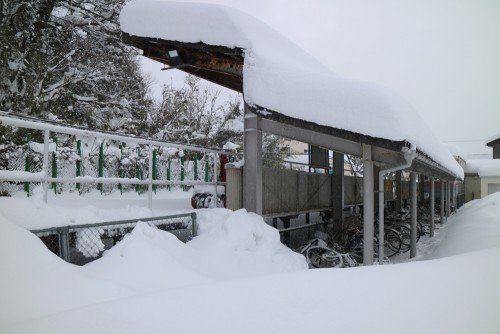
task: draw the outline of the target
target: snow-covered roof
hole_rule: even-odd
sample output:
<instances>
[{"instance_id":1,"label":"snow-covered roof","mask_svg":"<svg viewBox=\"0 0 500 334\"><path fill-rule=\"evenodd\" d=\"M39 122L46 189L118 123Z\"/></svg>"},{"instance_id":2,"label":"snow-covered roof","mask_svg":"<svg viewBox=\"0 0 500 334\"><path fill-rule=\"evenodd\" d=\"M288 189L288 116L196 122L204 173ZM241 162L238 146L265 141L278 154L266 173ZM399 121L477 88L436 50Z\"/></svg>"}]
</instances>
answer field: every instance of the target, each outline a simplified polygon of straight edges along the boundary
<instances>
[{"instance_id":1,"label":"snow-covered roof","mask_svg":"<svg viewBox=\"0 0 500 334\"><path fill-rule=\"evenodd\" d=\"M500 177L500 159L469 159L466 164L465 171L466 173L477 174L482 177Z\"/></svg>"},{"instance_id":2,"label":"snow-covered roof","mask_svg":"<svg viewBox=\"0 0 500 334\"><path fill-rule=\"evenodd\" d=\"M235 9L225 6L210 4L149 1L135 1L126 5L121 12L120 19L121 29L130 35L189 43L201 43L230 48L239 48L244 50L243 82L243 92L245 100L249 105L280 113L286 116L367 136L394 141L405 141L415 145L417 149L459 178L463 178L463 171L448 150L441 144L409 103L388 89L375 84L351 80L340 77L305 51L265 24L254 17Z\"/></svg>"},{"instance_id":3,"label":"snow-covered roof","mask_svg":"<svg viewBox=\"0 0 500 334\"><path fill-rule=\"evenodd\" d=\"M497 134L492 136L486 139L486 143L487 145L494 142L498 140L500 140L500 133Z\"/></svg>"}]
</instances>

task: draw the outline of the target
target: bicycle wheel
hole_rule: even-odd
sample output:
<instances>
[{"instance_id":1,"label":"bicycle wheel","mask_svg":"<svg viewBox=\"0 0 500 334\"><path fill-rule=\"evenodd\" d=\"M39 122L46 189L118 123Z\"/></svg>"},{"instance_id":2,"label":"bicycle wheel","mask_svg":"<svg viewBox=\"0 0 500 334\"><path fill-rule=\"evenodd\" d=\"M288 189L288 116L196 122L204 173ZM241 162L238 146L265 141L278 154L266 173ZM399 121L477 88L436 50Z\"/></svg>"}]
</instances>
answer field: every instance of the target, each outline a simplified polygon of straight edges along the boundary
<instances>
[{"instance_id":1,"label":"bicycle wheel","mask_svg":"<svg viewBox=\"0 0 500 334\"><path fill-rule=\"evenodd\" d=\"M391 227L394 229L400 234L401 242L400 252L405 253L409 251L410 250L411 242L411 232L410 227L405 224L396 224Z\"/></svg>"},{"instance_id":2,"label":"bicycle wheel","mask_svg":"<svg viewBox=\"0 0 500 334\"><path fill-rule=\"evenodd\" d=\"M393 229L386 229L384 239L385 237L384 244L384 252L387 257L391 257L399 253L400 249L401 249L402 241L399 232Z\"/></svg>"},{"instance_id":3,"label":"bicycle wheel","mask_svg":"<svg viewBox=\"0 0 500 334\"><path fill-rule=\"evenodd\" d=\"M317 246L312 246L307 250L306 255L307 262L312 266L316 268L330 268L328 267L340 268L343 266L343 262L341 254L327 247Z\"/></svg>"}]
</instances>

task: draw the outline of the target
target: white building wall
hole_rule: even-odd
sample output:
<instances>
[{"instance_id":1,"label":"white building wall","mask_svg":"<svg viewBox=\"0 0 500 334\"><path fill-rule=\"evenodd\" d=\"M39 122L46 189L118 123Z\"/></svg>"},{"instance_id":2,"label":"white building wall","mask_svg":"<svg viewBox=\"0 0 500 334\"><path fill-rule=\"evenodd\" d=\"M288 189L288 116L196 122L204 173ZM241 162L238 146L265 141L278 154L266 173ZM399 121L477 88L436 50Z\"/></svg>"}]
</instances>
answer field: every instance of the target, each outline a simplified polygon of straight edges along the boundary
<instances>
[{"instance_id":1,"label":"white building wall","mask_svg":"<svg viewBox=\"0 0 500 334\"><path fill-rule=\"evenodd\" d=\"M500 191L500 176L494 177L483 177L485 176L481 177L481 196L482 198L492 193Z\"/></svg>"}]
</instances>

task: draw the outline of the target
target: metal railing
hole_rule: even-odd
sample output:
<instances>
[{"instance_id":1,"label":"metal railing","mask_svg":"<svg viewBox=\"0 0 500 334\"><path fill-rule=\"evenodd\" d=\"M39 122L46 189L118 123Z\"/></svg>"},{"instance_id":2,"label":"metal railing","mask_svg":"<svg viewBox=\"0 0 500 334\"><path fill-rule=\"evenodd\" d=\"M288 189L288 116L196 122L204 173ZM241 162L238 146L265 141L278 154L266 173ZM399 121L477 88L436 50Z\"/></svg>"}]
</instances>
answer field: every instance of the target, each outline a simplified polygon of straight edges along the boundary
<instances>
[{"instance_id":1,"label":"metal railing","mask_svg":"<svg viewBox=\"0 0 500 334\"><path fill-rule=\"evenodd\" d=\"M196 212L166 216L106 222L92 224L74 225L33 230L30 231L38 236L47 247L47 248L67 262L78 265L83 265L101 257L104 252L112 247L117 243L122 240L125 235L131 232L138 222L144 222L161 230L167 231L175 235L182 241L188 241L197 235Z\"/></svg>"},{"instance_id":2,"label":"metal railing","mask_svg":"<svg viewBox=\"0 0 500 334\"><path fill-rule=\"evenodd\" d=\"M23 186L29 197L31 183L42 184L45 202L50 186L56 194L64 188L60 185L66 185L65 190L82 192L97 187L102 193L111 193L116 187L119 191L134 189L141 194L147 189L148 207L152 210L153 194L158 186L169 189L174 186L184 187L196 185L225 185L218 180L218 155L233 155L233 152L222 150L169 142L103 131L94 131L53 121L38 119L24 115L0 111L0 125L5 126L30 129L37 135L39 141L43 135L43 142L35 142L28 134L26 147L19 154L19 162L0 171L0 191L6 192L19 190L18 188L11 190L10 186L19 187ZM192 161L185 160L185 151L188 152ZM203 157L197 155L202 153Z\"/></svg>"}]
</instances>

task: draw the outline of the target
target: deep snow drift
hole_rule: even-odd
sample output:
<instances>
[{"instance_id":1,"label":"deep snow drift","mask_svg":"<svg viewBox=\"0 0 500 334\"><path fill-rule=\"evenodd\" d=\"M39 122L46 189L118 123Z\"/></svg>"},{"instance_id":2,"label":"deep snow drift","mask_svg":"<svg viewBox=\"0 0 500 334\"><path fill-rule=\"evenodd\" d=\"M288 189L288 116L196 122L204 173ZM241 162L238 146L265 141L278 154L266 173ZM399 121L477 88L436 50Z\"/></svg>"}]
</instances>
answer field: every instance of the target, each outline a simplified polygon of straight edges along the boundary
<instances>
[{"instance_id":1,"label":"deep snow drift","mask_svg":"<svg viewBox=\"0 0 500 334\"><path fill-rule=\"evenodd\" d=\"M305 260L279 243L278 233L259 217L241 210L236 212L220 209L199 210L200 236L185 245L169 234L141 224L101 259L82 267L67 264L49 252L37 238L18 226L27 217L31 217L35 198L0 198L1 209L0 264L2 271L0 290L0 333L225 333L301 333L328 332L351 333L498 333L500 329L500 291L497 287L500 277L500 194L495 194L466 205L436 232L435 242L427 239L420 248L419 260L403 264L341 269L306 270ZM52 204L37 203L39 215L51 213L52 217L78 215L86 210L89 217L105 216L119 219L130 212L143 210L128 199L130 211L107 210L89 206L71 210ZM90 195L84 202L88 205L93 201Z\"/></svg>"}]
</instances>

